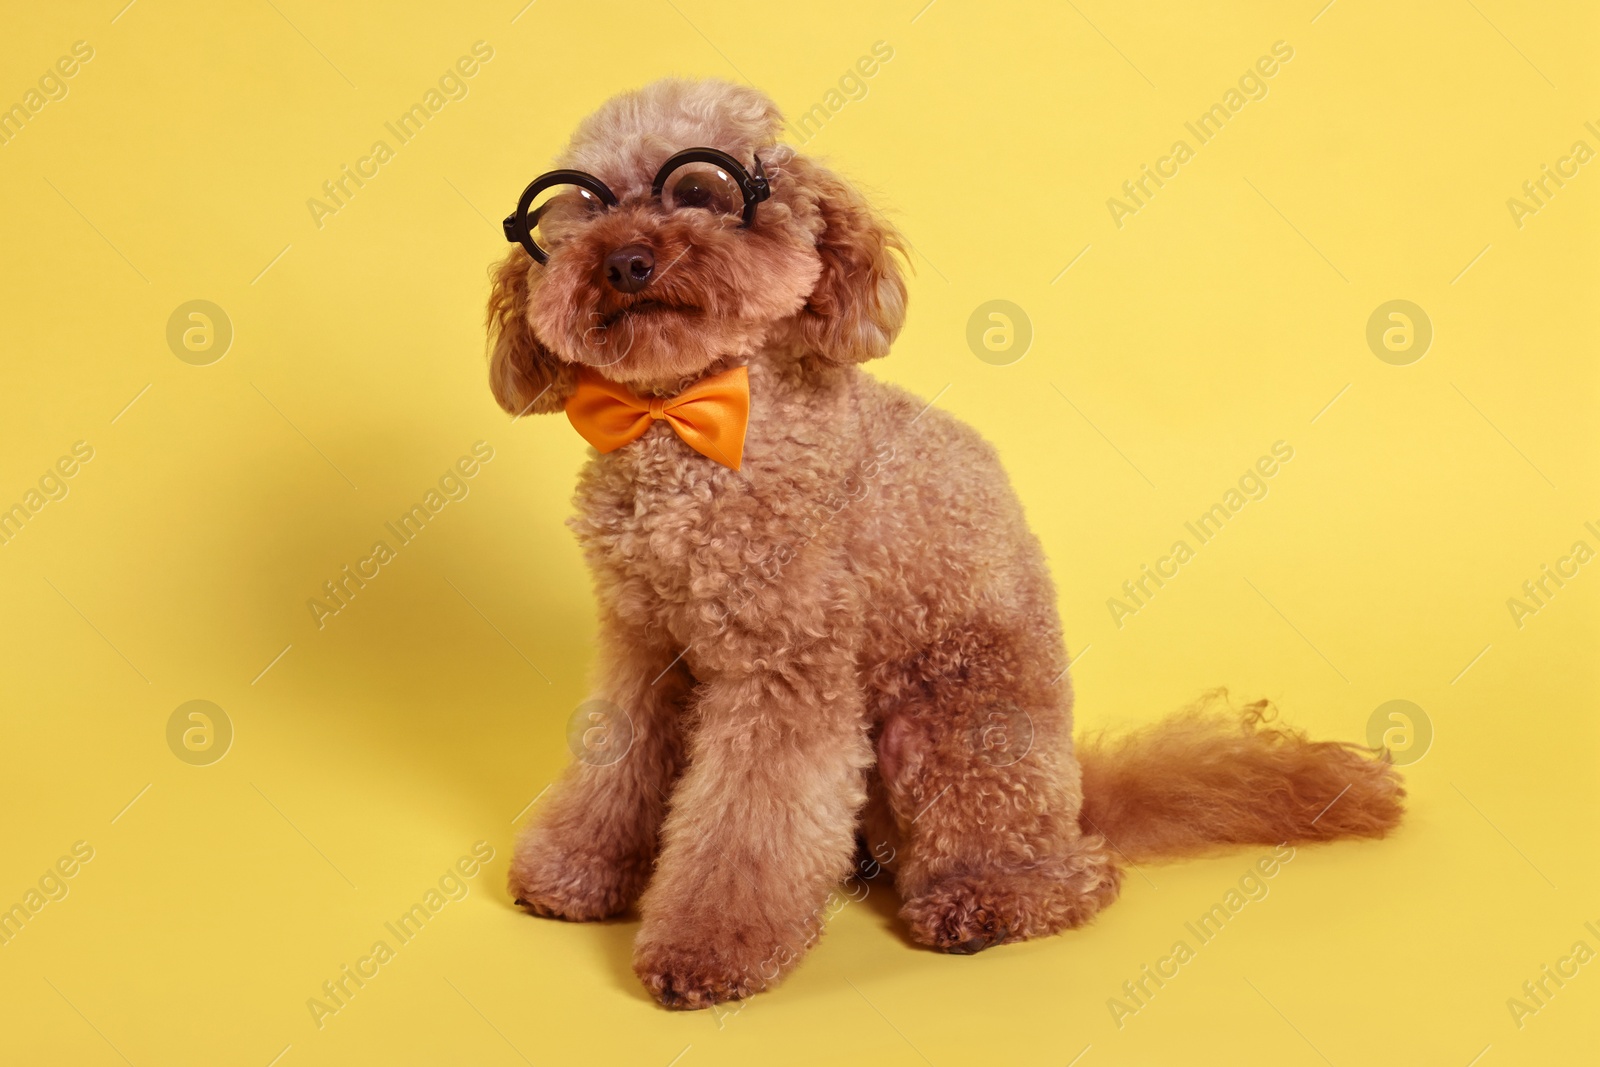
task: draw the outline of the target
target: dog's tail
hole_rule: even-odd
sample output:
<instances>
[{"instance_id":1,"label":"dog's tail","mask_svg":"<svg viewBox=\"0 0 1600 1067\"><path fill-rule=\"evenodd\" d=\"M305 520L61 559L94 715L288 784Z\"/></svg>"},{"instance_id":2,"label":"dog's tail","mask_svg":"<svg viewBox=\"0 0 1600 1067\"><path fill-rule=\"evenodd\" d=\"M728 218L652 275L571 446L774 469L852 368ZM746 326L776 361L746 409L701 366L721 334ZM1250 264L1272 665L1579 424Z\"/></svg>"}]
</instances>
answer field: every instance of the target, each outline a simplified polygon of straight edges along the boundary
<instances>
[{"instance_id":1,"label":"dog's tail","mask_svg":"<svg viewBox=\"0 0 1600 1067\"><path fill-rule=\"evenodd\" d=\"M1078 746L1085 794L1079 822L1085 831L1104 836L1117 856L1134 863L1193 855L1227 845L1301 843L1352 837L1382 837L1401 821L1404 792L1399 775L1386 756L1346 742L1311 741L1303 733L1273 722L1273 706L1265 700L1231 711L1221 689L1171 718L1118 739L1088 738Z\"/></svg>"}]
</instances>

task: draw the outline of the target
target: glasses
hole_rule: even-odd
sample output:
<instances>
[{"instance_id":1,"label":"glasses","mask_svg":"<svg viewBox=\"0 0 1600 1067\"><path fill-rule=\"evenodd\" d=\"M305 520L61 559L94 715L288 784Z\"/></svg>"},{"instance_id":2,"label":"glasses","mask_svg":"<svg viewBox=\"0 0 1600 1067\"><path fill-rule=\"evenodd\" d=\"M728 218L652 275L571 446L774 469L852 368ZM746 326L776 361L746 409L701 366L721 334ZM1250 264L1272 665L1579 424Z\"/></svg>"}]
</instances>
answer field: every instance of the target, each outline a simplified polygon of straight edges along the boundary
<instances>
[{"instance_id":1,"label":"glasses","mask_svg":"<svg viewBox=\"0 0 1600 1067\"><path fill-rule=\"evenodd\" d=\"M677 152L662 165L652 182L652 195L669 211L684 209L703 210L724 218L740 218L740 227L751 226L759 203L769 198L771 190L759 157L754 157L753 173L747 171L732 155L713 148L699 147ZM581 171L564 169L547 172L530 183L520 196L515 212L502 221L507 241L521 244L538 263L547 263L550 254L584 222L619 204L619 200L600 179Z\"/></svg>"}]
</instances>

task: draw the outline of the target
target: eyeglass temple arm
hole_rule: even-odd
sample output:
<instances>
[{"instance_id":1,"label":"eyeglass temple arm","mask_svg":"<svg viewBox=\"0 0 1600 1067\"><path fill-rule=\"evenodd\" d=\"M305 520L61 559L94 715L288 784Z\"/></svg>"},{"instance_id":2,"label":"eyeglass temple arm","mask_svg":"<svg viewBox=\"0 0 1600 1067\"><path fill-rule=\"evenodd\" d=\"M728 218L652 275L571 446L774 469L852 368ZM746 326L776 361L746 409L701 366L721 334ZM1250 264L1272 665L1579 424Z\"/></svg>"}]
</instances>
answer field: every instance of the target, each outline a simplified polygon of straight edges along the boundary
<instances>
[{"instance_id":1,"label":"eyeglass temple arm","mask_svg":"<svg viewBox=\"0 0 1600 1067\"><path fill-rule=\"evenodd\" d=\"M749 177L750 186L752 193L758 201L763 201L770 197L771 193L770 185L764 170L764 166L758 155L753 156L754 164L753 170Z\"/></svg>"}]
</instances>

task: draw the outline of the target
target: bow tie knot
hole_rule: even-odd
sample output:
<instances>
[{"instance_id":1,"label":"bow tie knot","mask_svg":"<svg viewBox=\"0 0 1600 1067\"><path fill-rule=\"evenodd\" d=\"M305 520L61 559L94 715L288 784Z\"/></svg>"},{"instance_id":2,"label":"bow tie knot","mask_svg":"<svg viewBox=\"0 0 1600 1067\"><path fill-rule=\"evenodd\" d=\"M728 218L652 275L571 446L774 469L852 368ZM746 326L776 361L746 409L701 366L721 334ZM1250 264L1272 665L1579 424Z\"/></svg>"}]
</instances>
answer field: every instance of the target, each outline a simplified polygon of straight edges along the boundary
<instances>
[{"instance_id":1,"label":"bow tie knot","mask_svg":"<svg viewBox=\"0 0 1600 1067\"><path fill-rule=\"evenodd\" d=\"M697 452L736 471L740 469L749 413L748 368L741 366L701 379L675 397L645 399L585 368L580 374L579 382L565 409L574 429L601 453L609 453L641 437L655 421L666 421L680 439Z\"/></svg>"}]
</instances>

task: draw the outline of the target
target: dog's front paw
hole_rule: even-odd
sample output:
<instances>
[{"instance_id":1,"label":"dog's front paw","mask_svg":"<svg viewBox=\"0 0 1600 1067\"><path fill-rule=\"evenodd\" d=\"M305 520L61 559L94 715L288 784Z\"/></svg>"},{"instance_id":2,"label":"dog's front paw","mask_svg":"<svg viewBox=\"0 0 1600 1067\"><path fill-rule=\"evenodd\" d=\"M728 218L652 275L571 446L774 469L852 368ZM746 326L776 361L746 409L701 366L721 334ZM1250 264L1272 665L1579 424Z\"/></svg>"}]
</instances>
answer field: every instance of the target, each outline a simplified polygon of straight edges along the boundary
<instances>
[{"instance_id":1,"label":"dog's front paw","mask_svg":"<svg viewBox=\"0 0 1600 1067\"><path fill-rule=\"evenodd\" d=\"M618 861L596 853L590 843L567 842L538 826L526 831L515 847L509 873L509 890L517 905L536 915L573 921L598 921L626 912L642 890L648 872L634 859Z\"/></svg>"},{"instance_id":2,"label":"dog's front paw","mask_svg":"<svg viewBox=\"0 0 1600 1067\"><path fill-rule=\"evenodd\" d=\"M741 925L728 916L704 913L670 920L659 913L652 914L647 903L645 922L635 942L633 969L654 998L665 1007L675 1009L703 1009L719 1003L741 999L776 985L794 967L814 939L796 936L786 940L774 926L763 920Z\"/></svg>"},{"instance_id":3,"label":"dog's front paw","mask_svg":"<svg viewBox=\"0 0 1600 1067\"><path fill-rule=\"evenodd\" d=\"M663 1006L671 1009L694 1010L707 1008L715 1004L741 999L761 989L763 984L736 961L723 958L709 945L641 944L635 949L634 970L649 992Z\"/></svg>"}]
</instances>

